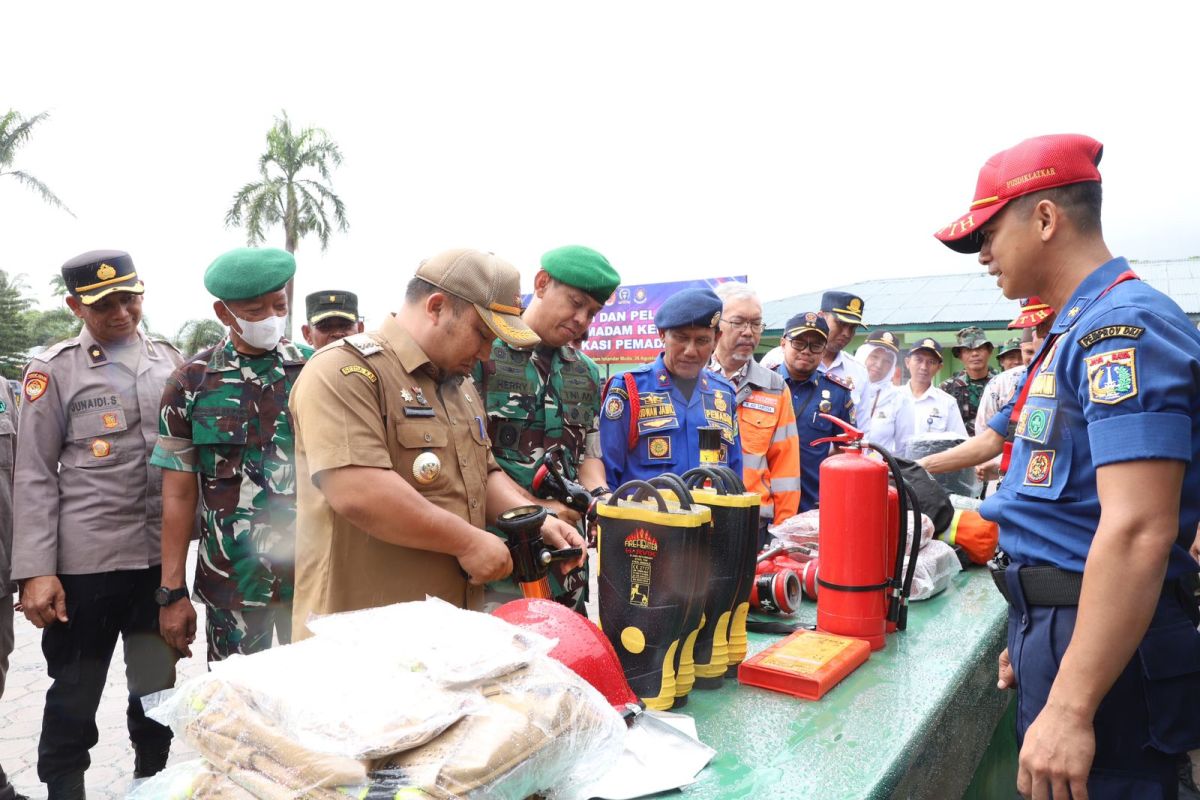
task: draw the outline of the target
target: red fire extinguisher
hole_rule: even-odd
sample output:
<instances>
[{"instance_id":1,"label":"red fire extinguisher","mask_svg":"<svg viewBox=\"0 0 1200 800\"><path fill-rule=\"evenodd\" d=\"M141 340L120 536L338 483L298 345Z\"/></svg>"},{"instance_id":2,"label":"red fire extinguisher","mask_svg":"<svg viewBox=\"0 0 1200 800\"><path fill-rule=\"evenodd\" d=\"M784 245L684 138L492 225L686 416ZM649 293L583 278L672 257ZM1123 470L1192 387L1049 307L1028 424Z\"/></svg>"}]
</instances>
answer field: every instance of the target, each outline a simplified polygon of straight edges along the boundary
<instances>
[{"instance_id":1,"label":"red fire extinguisher","mask_svg":"<svg viewBox=\"0 0 1200 800\"><path fill-rule=\"evenodd\" d=\"M876 650L884 647L887 631L904 627L904 609L917 555L913 551L908 571L902 574L904 562L902 528L912 500L894 458L885 449L863 442L863 433L838 418L821 415L844 429L843 435L819 439L812 444L835 442L840 451L824 460L820 467L819 540L820 565L814 580L817 597L817 628L822 631L864 639ZM884 463L868 456L867 447L880 452ZM889 487L889 470L897 486Z\"/></svg>"}]
</instances>

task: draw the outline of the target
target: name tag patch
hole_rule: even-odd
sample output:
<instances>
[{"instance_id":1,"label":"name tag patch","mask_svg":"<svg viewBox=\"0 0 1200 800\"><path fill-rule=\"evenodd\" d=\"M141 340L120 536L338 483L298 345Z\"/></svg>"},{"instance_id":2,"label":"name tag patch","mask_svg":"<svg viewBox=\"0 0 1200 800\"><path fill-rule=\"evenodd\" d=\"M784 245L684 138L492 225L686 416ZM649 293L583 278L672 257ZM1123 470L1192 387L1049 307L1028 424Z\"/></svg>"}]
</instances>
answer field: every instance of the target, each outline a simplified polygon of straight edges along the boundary
<instances>
[{"instance_id":1,"label":"name tag patch","mask_svg":"<svg viewBox=\"0 0 1200 800\"><path fill-rule=\"evenodd\" d=\"M1035 487L1047 487L1053 484L1053 467L1056 454L1054 450L1035 450L1031 454L1024 481L1025 485Z\"/></svg>"},{"instance_id":2,"label":"name tag patch","mask_svg":"<svg viewBox=\"0 0 1200 800\"><path fill-rule=\"evenodd\" d=\"M751 409L761 411L765 413L774 414L776 409L773 405L769 405L762 403L755 402L751 400L747 400L742 403L742 406Z\"/></svg>"},{"instance_id":3,"label":"name tag patch","mask_svg":"<svg viewBox=\"0 0 1200 800\"><path fill-rule=\"evenodd\" d=\"M1056 398L1056 379L1054 373L1046 373L1044 372L1037 375L1032 378L1033 382L1030 388L1029 396L1034 397Z\"/></svg>"},{"instance_id":4,"label":"name tag patch","mask_svg":"<svg viewBox=\"0 0 1200 800\"><path fill-rule=\"evenodd\" d=\"M341 373L346 376L357 374L362 376L367 379L372 383L376 383L378 379L375 373L369 369L361 365L355 364L341 367Z\"/></svg>"},{"instance_id":5,"label":"name tag patch","mask_svg":"<svg viewBox=\"0 0 1200 800\"><path fill-rule=\"evenodd\" d=\"M1136 373L1136 351L1133 347L1099 354L1086 359L1087 373L1090 398L1093 402L1105 404L1117 404L1137 395L1138 391Z\"/></svg>"}]
</instances>

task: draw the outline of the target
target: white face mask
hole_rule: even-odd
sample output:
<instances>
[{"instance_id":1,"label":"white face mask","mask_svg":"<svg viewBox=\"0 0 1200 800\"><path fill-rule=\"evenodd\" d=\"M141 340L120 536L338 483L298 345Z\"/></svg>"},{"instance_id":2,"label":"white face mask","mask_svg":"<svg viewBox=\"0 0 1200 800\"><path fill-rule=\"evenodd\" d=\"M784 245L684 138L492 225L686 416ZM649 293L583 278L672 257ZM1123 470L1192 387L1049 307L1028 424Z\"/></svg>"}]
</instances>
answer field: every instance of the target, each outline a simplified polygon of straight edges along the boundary
<instances>
[{"instance_id":1,"label":"white face mask","mask_svg":"<svg viewBox=\"0 0 1200 800\"><path fill-rule=\"evenodd\" d=\"M286 325L286 316L271 316L259 321L248 321L236 316L226 304L226 308L236 321L241 330L239 337L252 347L265 350L273 350L281 339L284 333Z\"/></svg>"}]
</instances>

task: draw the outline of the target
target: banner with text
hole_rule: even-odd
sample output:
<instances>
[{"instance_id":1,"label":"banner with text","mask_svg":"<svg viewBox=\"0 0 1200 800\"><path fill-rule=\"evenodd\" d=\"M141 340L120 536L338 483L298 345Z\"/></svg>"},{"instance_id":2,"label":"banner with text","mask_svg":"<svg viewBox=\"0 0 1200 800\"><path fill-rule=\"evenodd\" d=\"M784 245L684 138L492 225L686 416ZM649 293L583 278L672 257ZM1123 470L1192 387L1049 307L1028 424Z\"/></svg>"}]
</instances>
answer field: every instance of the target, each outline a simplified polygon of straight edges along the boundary
<instances>
[{"instance_id":1,"label":"banner with text","mask_svg":"<svg viewBox=\"0 0 1200 800\"><path fill-rule=\"evenodd\" d=\"M583 352L599 363L640 363L652 361L663 348L654 323L655 313L666 299L685 289L707 287L711 288L728 281L746 281L745 275L739 276L661 283L625 285L620 286L604 307L597 313L589 329L589 337L583 344Z\"/></svg>"}]
</instances>

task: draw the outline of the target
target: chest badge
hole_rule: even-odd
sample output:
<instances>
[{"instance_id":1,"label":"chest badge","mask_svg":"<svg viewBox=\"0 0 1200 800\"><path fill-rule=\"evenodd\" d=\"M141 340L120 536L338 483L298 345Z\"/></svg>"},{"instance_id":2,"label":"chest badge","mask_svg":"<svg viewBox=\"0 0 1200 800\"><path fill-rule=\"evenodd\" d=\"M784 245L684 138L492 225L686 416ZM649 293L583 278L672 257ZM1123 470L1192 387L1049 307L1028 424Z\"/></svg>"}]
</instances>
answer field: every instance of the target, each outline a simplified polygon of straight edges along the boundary
<instances>
[{"instance_id":1,"label":"chest badge","mask_svg":"<svg viewBox=\"0 0 1200 800\"><path fill-rule=\"evenodd\" d=\"M827 399L822 399L818 406L820 412L825 413L829 413L832 408L831 402Z\"/></svg>"},{"instance_id":2,"label":"chest badge","mask_svg":"<svg viewBox=\"0 0 1200 800\"><path fill-rule=\"evenodd\" d=\"M416 401L421 405L427 405L426 399L420 386L415 386L415 384L412 388L415 395Z\"/></svg>"},{"instance_id":3,"label":"chest badge","mask_svg":"<svg viewBox=\"0 0 1200 800\"><path fill-rule=\"evenodd\" d=\"M1030 460L1028 464L1024 481L1025 485L1037 487L1045 487L1053 484L1053 466L1056 453L1052 450L1036 450L1031 453Z\"/></svg>"},{"instance_id":4,"label":"chest badge","mask_svg":"<svg viewBox=\"0 0 1200 800\"><path fill-rule=\"evenodd\" d=\"M728 404L724 396L724 393L720 391L715 391L714 396L713 405L716 410L723 412L728 410Z\"/></svg>"},{"instance_id":5,"label":"chest badge","mask_svg":"<svg viewBox=\"0 0 1200 800\"><path fill-rule=\"evenodd\" d=\"M419 484L426 485L432 483L440 476L442 467L440 460L437 455L428 451L424 451L414 459L412 470L414 478Z\"/></svg>"},{"instance_id":6,"label":"chest badge","mask_svg":"<svg viewBox=\"0 0 1200 800\"><path fill-rule=\"evenodd\" d=\"M401 399L406 403L410 403L414 402L414 397L407 389L401 388L399 392Z\"/></svg>"},{"instance_id":7,"label":"chest badge","mask_svg":"<svg viewBox=\"0 0 1200 800\"><path fill-rule=\"evenodd\" d=\"M117 428L119 423L117 415L114 413L105 413L102 417L102 421L105 428L109 429L113 429Z\"/></svg>"},{"instance_id":8,"label":"chest badge","mask_svg":"<svg viewBox=\"0 0 1200 800\"><path fill-rule=\"evenodd\" d=\"M93 456L97 458L103 458L109 456L111 453L111 446L108 441L101 439L96 439L91 444L90 448Z\"/></svg>"},{"instance_id":9,"label":"chest badge","mask_svg":"<svg viewBox=\"0 0 1200 800\"><path fill-rule=\"evenodd\" d=\"M669 458L671 453L671 441L669 437L663 437L651 437L648 442L648 451L651 458L657 460L664 460Z\"/></svg>"}]
</instances>

